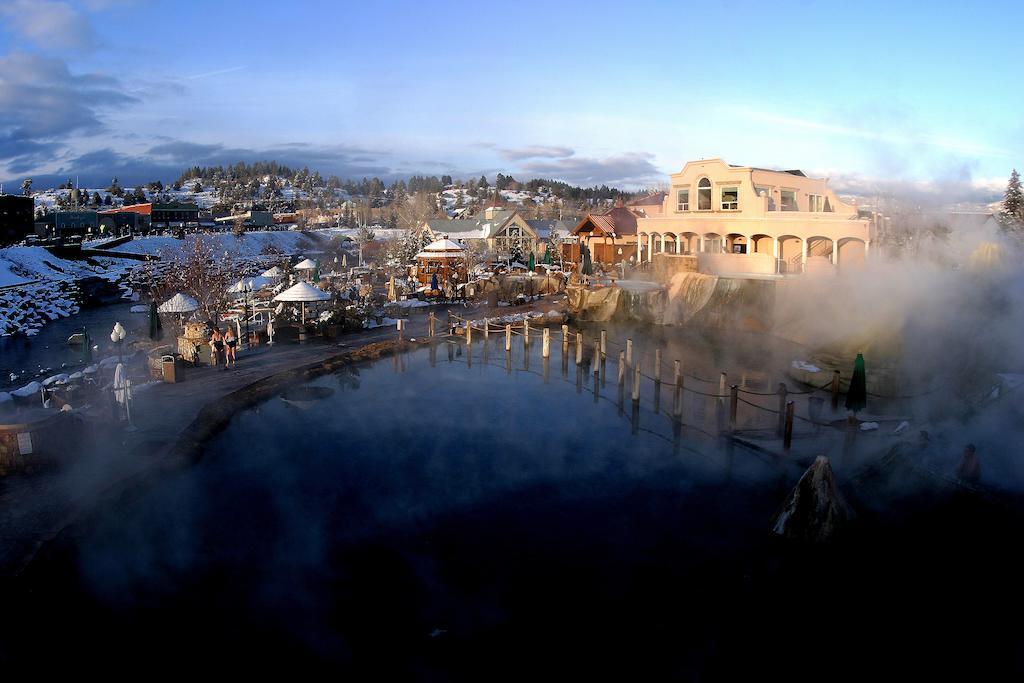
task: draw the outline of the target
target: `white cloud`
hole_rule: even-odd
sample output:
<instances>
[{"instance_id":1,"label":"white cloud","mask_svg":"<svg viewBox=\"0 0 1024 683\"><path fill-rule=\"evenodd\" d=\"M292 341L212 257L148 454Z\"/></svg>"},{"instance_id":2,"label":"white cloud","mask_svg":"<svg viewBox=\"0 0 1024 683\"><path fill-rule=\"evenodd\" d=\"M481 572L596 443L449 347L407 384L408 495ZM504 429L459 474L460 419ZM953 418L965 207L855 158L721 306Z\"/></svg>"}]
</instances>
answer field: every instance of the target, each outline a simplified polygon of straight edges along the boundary
<instances>
[{"instance_id":1,"label":"white cloud","mask_svg":"<svg viewBox=\"0 0 1024 683\"><path fill-rule=\"evenodd\" d=\"M50 50L65 50L69 49L86 50L94 49L99 43L99 38L88 19L68 3L52 0L4 0L0 5L0 17L4 18L1 26L42 48Z\"/></svg>"}]
</instances>

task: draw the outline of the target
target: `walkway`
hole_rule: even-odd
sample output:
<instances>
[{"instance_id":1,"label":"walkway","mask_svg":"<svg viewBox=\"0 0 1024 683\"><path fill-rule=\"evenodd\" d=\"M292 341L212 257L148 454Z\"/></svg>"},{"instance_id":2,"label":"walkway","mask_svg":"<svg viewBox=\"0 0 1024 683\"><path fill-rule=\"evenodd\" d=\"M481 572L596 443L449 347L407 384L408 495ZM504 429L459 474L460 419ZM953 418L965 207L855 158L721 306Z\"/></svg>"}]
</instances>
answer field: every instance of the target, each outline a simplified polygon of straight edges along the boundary
<instances>
[{"instance_id":1,"label":"walkway","mask_svg":"<svg viewBox=\"0 0 1024 683\"><path fill-rule=\"evenodd\" d=\"M97 447L84 446L82 456L71 466L29 474L18 474L0 478L0 579L16 575L31 559L40 547L128 478L153 468L181 438L205 406L263 378L324 361L369 344L398 338L395 328L389 326L341 337L337 343L280 344L239 354L239 367L228 371L206 367L186 370L185 381L174 384L153 383L139 388L133 407L134 431L119 427L107 428L102 417L88 417L87 424L95 433ZM409 318L406 338L426 336L427 314L416 310Z\"/></svg>"}]
</instances>

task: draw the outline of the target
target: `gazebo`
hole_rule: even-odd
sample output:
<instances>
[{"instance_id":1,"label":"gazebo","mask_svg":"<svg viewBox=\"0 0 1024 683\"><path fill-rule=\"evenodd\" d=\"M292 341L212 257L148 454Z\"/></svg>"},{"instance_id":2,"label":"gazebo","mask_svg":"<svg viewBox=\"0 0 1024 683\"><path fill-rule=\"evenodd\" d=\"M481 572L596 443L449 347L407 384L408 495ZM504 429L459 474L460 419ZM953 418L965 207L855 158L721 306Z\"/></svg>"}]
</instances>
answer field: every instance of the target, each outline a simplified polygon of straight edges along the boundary
<instances>
[{"instance_id":1,"label":"gazebo","mask_svg":"<svg viewBox=\"0 0 1024 683\"><path fill-rule=\"evenodd\" d=\"M302 324L305 325L305 302L327 301L331 298L330 294L313 286L307 282L303 281L296 284L274 297L273 301L284 302L296 302L301 303L302 311Z\"/></svg>"},{"instance_id":2,"label":"gazebo","mask_svg":"<svg viewBox=\"0 0 1024 683\"><path fill-rule=\"evenodd\" d=\"M465 282L467 278L467 271L465 249L462 245L445 238L430 244L416 255L417 265L417 280L424 285L428 285L435 274L439 283L451 280L457 275L459 281Z\"/></svg>"},{"instance_id":3,"label":"gazebo","mask_svg":"<svg viewBox=\"0 0 1024 683\"><path fill-rule=\"evenodd\" d=\"M307 271L306 276L308 279L312 279L312 273L316 270L317 266L316 262L308 258L306 258L294 266L294 270L299 271Z\"/></svg>"}]
</instances>

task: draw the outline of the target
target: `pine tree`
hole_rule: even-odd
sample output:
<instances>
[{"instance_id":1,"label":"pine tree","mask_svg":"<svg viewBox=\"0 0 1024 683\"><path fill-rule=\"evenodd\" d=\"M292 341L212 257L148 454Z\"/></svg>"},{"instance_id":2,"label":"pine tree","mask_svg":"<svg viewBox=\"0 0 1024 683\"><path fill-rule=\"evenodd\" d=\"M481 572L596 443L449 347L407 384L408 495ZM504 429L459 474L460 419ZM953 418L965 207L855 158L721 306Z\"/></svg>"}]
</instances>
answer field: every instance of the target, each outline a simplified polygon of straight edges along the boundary
<instances>
[{"instance_id":1,"label":"pine tree","mask_svg":"<svg viewBox=\"0 0 1024 683\"><path fill-rule=\"evenodd\" d=\"M1013 169L1005 192L1003 204L1003 216L1008 219L1016 222L1024 221L1024 190L1022 190L1020 177L1017 170Z\"/></svg>"}]
</instances>

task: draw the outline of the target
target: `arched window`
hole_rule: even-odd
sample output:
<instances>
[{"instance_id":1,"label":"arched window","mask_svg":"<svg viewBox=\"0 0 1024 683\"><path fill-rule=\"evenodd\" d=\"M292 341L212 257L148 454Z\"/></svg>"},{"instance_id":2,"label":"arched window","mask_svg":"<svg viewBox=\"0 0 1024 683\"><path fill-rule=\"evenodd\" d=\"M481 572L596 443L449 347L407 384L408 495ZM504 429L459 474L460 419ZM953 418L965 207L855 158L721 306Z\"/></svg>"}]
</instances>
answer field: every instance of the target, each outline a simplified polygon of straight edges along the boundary
<instances>
[{"instance_id":1,"label":"arched window","mask_svg":"<svg viewBox=\"0 0 1024 683\"><path fill-rule=\"evenodd\" d=\"M705 177L700 180L698 184L698 210L711 210L712 206L712 196L711 181Z\"/></svg>"}]
</instances>

